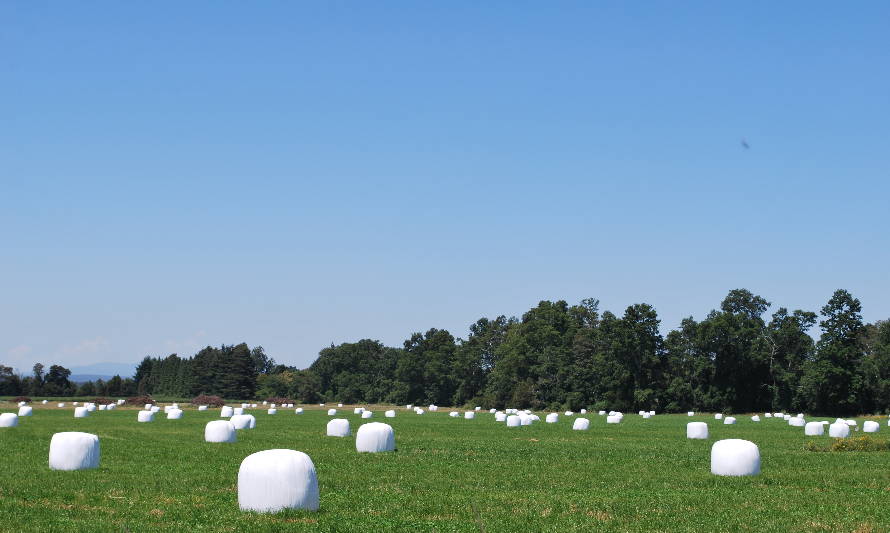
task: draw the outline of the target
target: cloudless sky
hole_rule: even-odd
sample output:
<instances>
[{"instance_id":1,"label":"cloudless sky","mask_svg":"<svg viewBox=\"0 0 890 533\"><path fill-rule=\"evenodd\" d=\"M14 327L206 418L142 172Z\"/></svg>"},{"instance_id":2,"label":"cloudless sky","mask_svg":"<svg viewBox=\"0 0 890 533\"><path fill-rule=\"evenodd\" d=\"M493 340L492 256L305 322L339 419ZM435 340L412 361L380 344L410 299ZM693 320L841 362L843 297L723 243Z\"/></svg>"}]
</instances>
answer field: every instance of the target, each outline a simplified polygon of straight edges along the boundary
<instances>
[{"instance_id":1,"label":"cloudless sky","mask_svg":"<svg viewBox=\"0 0 890 533\"><path fill-rule=\"evenodd\" d=\"M437 326L465 338L469 324L482 316L519 315L542 300L595 298L616 314L639 301L655 305L666 333L688 315L701 320L732 288L747 288L779 306L817 311L839 287L861 299L866 321L890 318L890 8L887 2L402 2L0 2L0 362L27 371L35 361L73 366L104 361L134 363L146 355L191 355L202 346L248 342L284 363L305 367L328 345L370 337L397 346L413 332Z\"/></svg>"}]
</instances>

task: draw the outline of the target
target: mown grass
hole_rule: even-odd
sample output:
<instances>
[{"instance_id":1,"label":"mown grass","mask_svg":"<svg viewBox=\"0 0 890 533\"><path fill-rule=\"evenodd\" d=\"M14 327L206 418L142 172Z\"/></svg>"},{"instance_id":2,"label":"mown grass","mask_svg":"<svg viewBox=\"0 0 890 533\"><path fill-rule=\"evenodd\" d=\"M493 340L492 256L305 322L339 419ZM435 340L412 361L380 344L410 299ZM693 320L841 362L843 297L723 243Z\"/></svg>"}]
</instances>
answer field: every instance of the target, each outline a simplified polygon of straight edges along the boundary
<instances>
[{"instance_id":1,"label":"mown grass","mask_svg":"<svg viewBox=\"0 0 890 533\"><path fill-rule=\"evenodd\" d=\"M606 425L603 417L592 414L590 431L571 431L572 418L561 416L558 423L507 429L486 412L471 420L450 418L445 411L418 416L400 409L397 418L384 420L395 428L398 452L383 454L356 454L353 438L329 438L324 435L328 415L316 406L299 415L282 408L274 417L257 408L257 429L239 432L237 444L204 444L203 425L218 417L218 410L203 412L188 408L182 420L166 420L161 412L153 423L138 424L135 409L96 412L86 419L73 419L72 410L35 405L35 416L21 419L18 428L0 428L0 455L3 459L0 487L0 529L7 531L367 531L698 531L890 531L890 453L812 453L804 450L807 441L830 444L830 437L812 438L776 419L755 423L742 416L733 427L717 423L710 416L660 415L648 420L628 414L620 425ZM321 491L321 511L262 515L238 511L236 481L240 461L252 452L274 448L289 448L307 452L315 463ZM47 463L49 441L54 432L75 430L95 433L101 438L101 468L75 472L50 472ZM762 473L758 477L724 478L709 474L710 445L721 438L743 438L755 442L761 449ZM711 438L706 441L685 440L685 423L702 420L709 422ZM343 409L355 432L361 418ZM383 421L380 408L373 419Z\"/></svg>"}]
</instances>

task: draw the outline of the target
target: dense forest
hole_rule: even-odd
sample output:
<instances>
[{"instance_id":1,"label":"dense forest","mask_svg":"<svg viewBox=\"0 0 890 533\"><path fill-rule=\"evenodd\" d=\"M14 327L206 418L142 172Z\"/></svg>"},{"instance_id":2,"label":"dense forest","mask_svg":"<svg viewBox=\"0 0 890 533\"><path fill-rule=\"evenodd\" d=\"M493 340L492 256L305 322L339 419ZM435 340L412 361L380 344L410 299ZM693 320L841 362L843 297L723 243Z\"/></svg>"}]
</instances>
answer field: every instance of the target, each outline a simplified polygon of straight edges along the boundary
<instances>
[{"instance_id":1,"label":"dense forest","mask_svg":"<svg viewBox=\"0 0 890 533\"><path fill-rule=\"evenodd\" d=\"M0 394L125 396L134 393L184 397L205 393L236 399L287 397L303 403L326 402L506 406L557 409L653 409L664 413L691 410L742 412L791 409L823 414L881 413L890 411L890 322L862 323L860 302L844 290L837 290L818 315L813 312L780 308L767 319L763 317L772 304L747 290L735 289L702 321L685 318L679 328L662 337L656 310L646 303L629 306L621 316L599 309L599 301L590 298L572 306L563 301L543 301L519 318L482 318L471 325L467 339L457 339L446 330L433 329L412 335L397 349L369 339L324 348L308 370L276 364L259 346L251 349L245 344L204 348L192 357L145 357L133 377L72 385L67 369L54 364L45 375L42 365L35 365L33 376L19 376L0 364ZM817 342L807 333L818 324L822 334Z\"/></svg>"}]
</instances>

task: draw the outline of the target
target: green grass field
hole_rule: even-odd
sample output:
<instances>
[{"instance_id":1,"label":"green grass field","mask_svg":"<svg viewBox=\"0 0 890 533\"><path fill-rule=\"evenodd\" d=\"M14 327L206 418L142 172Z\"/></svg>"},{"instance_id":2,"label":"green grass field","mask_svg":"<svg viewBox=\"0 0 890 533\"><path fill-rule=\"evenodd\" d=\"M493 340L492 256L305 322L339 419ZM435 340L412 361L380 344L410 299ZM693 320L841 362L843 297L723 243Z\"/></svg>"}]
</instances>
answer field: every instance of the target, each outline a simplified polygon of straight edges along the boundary
<instances>
[{"instance_id":1,"label":"green grass field","mask_svg":"<svg viewBox=\"0 0 890 533\"><path fill-rule=\"evenodd\" d=\"M326 412L316 407L296 416L292 409L281 409L273 416L260 409L249 411L258 418L255 430L239 431L237 444L204 444L203 425L218 417L218 409L202 412L186 406L183 420L167 420L160 412L153 423L136 423L136 410L96 411L86 419L74 419L72 409L47 408L35 402L33 418L21 418L17 428L0 428L0 530L92 532L103 531L526 531L890 531L890 454L883 452L811 452L803 449L810 439L828 445L830 437L810 438L781 420L767 419L757 424L739 415L737 425L725 426L709 416L659 415L647 420L629 413L620 425L606 425L605 418L592 413L590 431L571 431L572 417L561 416L557 424L538 423L509 429L484 412L474 420L449 417L446 410L419 416L400 408L396 419L383 419L380 407L371 421L385 421L395 428L398 451L384 454L357 454L353 438L325 437ZM254 451L285 447L306 452L315 461L322 504L318 512L287 512L271 515L244 513L238 510L236 479L241 460ZM50 437L61 430L97 433L101 443L100 469L71 472L50 471L47 464ZM763 472L757 477L727 478L710 475L709 456L712 443L723 438L744 438L760 446ZM707 441L687 441L684 428L688 421L708 421L711 435ZM350 419L353 435L363 420L344 407L340 416ZM0 411L16 412L14 405L4 401ZM889 429L883 419L879 437L886 437Z\"/></svg>"}]
</instances>

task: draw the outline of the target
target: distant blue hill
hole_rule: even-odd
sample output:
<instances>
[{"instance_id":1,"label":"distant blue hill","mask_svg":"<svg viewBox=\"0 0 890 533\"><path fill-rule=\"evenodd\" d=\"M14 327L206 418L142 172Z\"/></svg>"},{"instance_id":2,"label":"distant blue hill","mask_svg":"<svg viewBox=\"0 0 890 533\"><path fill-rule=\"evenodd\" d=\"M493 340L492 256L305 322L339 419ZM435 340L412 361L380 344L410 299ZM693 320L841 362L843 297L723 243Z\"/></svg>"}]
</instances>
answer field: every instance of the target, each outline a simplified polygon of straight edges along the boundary
<instances>
[{"instance_id":1,"label":"distant blue hill","mask_svg":"<svg viewBox=\"0 0 890 533\"><path fill-rule=\"evenodd\" d=\"M107 380L116 375L126 378L134 376L136 364L106 362L108 363L98 363L70 368L72 373L69 377L70 381L79 383L99 379Z\"/></svg>"}]
</instances>

